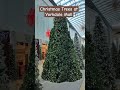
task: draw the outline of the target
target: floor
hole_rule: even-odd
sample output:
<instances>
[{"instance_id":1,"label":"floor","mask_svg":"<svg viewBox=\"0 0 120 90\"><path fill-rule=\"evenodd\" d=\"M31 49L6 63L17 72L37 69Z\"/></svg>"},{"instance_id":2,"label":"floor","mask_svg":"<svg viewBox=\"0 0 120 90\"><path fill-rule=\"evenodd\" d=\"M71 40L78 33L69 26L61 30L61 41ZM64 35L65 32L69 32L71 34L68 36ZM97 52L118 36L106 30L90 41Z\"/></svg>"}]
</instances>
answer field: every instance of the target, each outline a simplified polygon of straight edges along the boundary
<instances>
[{"instance_id":1,"label":"floor","mask_svg":"<svg viewBox=\"0 0 120 90\"><path fill-rule=\"evenodd\" d=\"M80 90L85 90L85 79L84 79L81 86L80 85Z\"/></svg>"},{"instance_id":2,"label":"floor","mask_svg":"<svg viewBox=\"0 0 120 90\"><path fill-rule=\"evenodd\" d=\"M44 60L42 60L38 63L40 64L38 65L40 77L39 77L41 81L41 75L43 70L43 66ZM85 70L82 71L84 78L83 76L82 84L80 86L80 90L85 90Z\"/></svg>"}]
</instances>

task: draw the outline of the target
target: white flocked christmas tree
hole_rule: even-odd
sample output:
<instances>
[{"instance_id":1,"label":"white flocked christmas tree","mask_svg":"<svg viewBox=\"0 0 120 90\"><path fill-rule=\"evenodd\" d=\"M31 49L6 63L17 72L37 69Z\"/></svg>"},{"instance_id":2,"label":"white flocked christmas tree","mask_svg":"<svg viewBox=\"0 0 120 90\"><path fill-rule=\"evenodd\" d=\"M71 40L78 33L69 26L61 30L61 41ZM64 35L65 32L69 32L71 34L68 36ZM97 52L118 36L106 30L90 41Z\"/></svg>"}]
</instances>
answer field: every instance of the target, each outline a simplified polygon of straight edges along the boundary
<instances>
[{"instance_id":1,"label":"white flocked christmas tree","mask_svg":"<svg viewBox=\"0 0 120 90\"><path fill-rule=\"evenodd\" d=\"M9 90L8 83L9 83L8 76L6 74L6 70L7 68L5 64L5 59L4 52L2 48L3 48L3 44L0 44L0 90Z\"/></svg>"}]
</instances>

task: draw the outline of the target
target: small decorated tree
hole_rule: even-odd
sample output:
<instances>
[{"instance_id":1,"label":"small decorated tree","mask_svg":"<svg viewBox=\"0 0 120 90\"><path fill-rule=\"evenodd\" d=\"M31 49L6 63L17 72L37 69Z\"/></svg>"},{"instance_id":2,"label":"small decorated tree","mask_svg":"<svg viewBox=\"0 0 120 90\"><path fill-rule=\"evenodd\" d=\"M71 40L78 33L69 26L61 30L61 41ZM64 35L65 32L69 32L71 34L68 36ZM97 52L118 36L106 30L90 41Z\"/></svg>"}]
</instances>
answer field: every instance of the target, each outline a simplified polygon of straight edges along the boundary
<instances>
[{"instance_id":1,"label":"small decorated tree","mask_svg":"<svg viewBox=\"0 0 120 90\"><path fill-rule=\"evenodd\" d=\"M42 55L41 46L39 46L39 50L40 48L39 53L40 60L42 60Z\"/></svg>"},{"instance_id":2,"label":"small decorated tree","mask_svg":"<svg viewBox=\"0 0 120 90\"><path fill-rule=\"evenodd\" d=\"M80 64L80 69L82 69L83 71L84 67L83 58L82 49L80 44L79 39L77 35L77 33L75 33L74 41L74 45L77 57Z\"/></svg>"},{"instance_id":3,"label":"small decorated tree","mask_svg":"<svg viewBox=\"0 0 120 90\"><path fill-rule=\"evenodd\" d=\"M85 46L82 45L81 47L82 49L83 59L85 59Z\"/></svg>"},{"instance_id":4,"label":"small decorated tree","mask_svg":"<svg viewBox=\"0 0 120 90\"><path fill-rule=\"evenodd\" d=\"M26 73L22 86L20 89L21 90L39 90L39 85L38 80L36 80L38 76L37 72L38 74L38 70L36 69L35 60L35 43L34 38L31 45L32 46L30 52L29 62Z\"/></svg>"}]
</instances>

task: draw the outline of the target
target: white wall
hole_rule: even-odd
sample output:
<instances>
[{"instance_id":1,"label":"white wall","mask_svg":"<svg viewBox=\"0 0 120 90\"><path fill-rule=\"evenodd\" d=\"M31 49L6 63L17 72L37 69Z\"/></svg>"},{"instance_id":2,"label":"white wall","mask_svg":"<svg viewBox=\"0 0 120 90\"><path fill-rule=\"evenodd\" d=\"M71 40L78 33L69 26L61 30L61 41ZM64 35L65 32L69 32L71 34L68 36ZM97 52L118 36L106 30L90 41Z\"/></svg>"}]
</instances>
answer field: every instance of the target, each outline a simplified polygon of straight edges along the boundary
<instances>
[{"instance_id":1,"label":"white wall","mask_svg":"<svg viewBox=\"0 0 120 90\"><path fill-rule=\"evenodd\" d=\"M53 27L53 17L44 17L44 12L39 12L39 6L48 6L46 5L52 6L51 2L48 1L50 0L36 0L35 3L36 12L35 13L36 17L35 18L36 22L35 27L35 38L40 39L42 39L43 43L44 42L48 41L47 42L49 41L48 37L46 37L46 32L49 28L51 30Z\"/></svg>"}]
</instances>

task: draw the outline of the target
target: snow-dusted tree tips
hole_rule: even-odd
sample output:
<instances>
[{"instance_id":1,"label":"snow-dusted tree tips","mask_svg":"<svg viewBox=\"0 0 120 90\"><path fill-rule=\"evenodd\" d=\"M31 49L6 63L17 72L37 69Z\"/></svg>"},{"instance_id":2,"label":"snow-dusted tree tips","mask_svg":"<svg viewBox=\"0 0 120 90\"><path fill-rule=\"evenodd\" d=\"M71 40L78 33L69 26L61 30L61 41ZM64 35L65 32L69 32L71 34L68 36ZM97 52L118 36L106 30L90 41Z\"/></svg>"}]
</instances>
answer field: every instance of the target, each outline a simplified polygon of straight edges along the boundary
<instances>
[{"instance_id":1,"label":"snow-dusted tree tips","mask_svg":"<svg viewBox=\"0 0 120 90\"><path fill-rule=\"evenodd\" d=\"M5 59L3 47L3 44L0 44L0 90L9 90L8 83L9 83L8 76L6 74L6 70L7 68L5 64Z\"/></svg>"},{"instance_id":2,"label":"snow-dusted tree tips","mask_svg":"<svg viewBox=\"0 0 120 90\"><path fill-rule=\"evenodd\" d=\"M84 70L82 69L84 69L83 57L82 48L80 44L79 39L77 35L77 33L75 33L74 42L75 51L76 51L77 58L80 64L80 69Z\"/></svg>"},{"instance_id":3,"label":"snow-dusted tree tips","mask_svg":"<svg viewBox=\"0 0 120 90\"><path fill-rule=\"evenodd\" d=\"M70 36L67 26L66 18L64 18L56 17L54 20L54 27L51 31L50 40L49 42L47 55L43 68L42 78L45 80L49 80L48 81L60 83L61 82L67 82L65 81L72 82L78 80L82 77L82 75L80 71L80 69L79 62L78 62L74 48L73 42L71 38L70 37Z\"/></svg>"}]
</instances>

